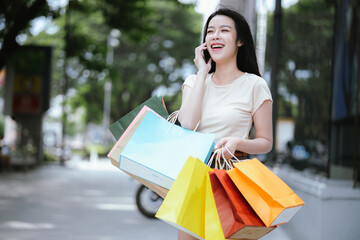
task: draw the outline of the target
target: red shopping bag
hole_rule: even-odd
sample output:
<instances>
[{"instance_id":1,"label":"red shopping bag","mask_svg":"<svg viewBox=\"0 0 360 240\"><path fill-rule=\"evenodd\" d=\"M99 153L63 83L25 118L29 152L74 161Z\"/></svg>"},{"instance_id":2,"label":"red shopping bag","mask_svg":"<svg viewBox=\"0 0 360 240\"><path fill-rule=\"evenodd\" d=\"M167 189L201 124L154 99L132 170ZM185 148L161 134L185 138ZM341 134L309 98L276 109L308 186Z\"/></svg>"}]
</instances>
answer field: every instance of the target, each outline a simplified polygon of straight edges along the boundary
<instances>
[{"instance_id":1,"label":"red shopping bag","mask_svg":"<svg viewBox=\"0 0 360 240\"><path fill-rule=\"evenodd\" d=\"M235 239L258 239L263 236L272 231L276 227L266 227L264 224L244 198L232 181L225 170L214 169L214 172L209 172L210 180L215 201L222 228L226 238Z\"/></svg>"}]
</instances>

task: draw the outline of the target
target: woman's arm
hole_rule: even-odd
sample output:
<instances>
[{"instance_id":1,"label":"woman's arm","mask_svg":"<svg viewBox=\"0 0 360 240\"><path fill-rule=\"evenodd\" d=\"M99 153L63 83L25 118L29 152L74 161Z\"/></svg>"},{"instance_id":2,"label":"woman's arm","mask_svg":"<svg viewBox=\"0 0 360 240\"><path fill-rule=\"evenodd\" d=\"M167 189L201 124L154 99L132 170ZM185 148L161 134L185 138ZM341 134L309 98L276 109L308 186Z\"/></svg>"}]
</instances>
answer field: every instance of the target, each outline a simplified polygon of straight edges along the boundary
<instances>
[{"instance_id":1,"label":"woman's arm","mask_svg":"<svg viewBox=\"0 0 360 240\"><path fill-rule=\"evenodd\" d=\"M202 105L204 94L205 83L206 75L199 73L196 75L196 79L193 89L186 85L184 85L182 92L182 103L180 108L179 113L178 119L182 127L193 130L195 128L201 117Z\"/></svg>"},{"instance_id":2,"label":"woman's arm","mask_svg":"<svg viewBox=\"0 0 360 240\"><path fill-rule=\"evenodd\" d=\"M182 103L179 112L178 119L182 127L193 130L196 126L201 118L202 104L205 88L205 82L207 75L210 70L211 66L211 58L207 63L205 62L203 52L206 48L205 42L195 49L195 57L194 61L196 66L198 70L193 88L191 88L188 86L184 85L182 92Z\"/></svg>"},{"instance_id":3,"label":"woman's arm","mask_svg":"<svg viewBox=\"0 0 360 240\"><path fill-rule=\"evenodd\" d=\"M256 154L265 153L269 152L272 148L273 142L272 117L272 103L269 99L262 104L254 114L253 118L255 129L255 139L242 139L234 137L226 137L222 139L217 143L216 148L218 148L222 146L226 146L233 155L236 150L251 154ZM226 151L223 151L225 158L231 158L231 154Z\"/></svg>"}]
</instances>

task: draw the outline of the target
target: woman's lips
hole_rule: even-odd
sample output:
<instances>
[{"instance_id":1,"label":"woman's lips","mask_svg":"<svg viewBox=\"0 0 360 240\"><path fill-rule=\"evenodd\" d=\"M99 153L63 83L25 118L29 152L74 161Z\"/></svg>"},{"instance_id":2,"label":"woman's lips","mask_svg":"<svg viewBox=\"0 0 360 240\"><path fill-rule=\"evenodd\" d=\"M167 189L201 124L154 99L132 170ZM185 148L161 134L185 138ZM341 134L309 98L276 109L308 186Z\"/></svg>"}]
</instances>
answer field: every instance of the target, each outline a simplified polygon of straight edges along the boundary
<instances>
[{"instance_id":1,"label":"woman's lips","mask_svg":"<svg viewBox=\"0 0 360 240\"><path fill-rule=\"evenodd\" d=\"M211 48L213 51L217 51L222 49L224 46L224 44L218 43L213 43L212 45L211 43Z\"/></svg>"}]
</instances>

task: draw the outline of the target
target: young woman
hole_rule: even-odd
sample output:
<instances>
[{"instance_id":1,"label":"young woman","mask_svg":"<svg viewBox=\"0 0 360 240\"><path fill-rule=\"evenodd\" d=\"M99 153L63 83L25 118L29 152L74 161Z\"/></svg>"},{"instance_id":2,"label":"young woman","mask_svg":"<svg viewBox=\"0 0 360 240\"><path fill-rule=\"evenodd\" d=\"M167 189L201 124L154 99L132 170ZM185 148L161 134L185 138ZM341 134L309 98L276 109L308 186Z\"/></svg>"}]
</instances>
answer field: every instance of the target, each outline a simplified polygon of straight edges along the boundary
<instances>
[{"instance_id":1,"label":"young woman","mask_svg":"<svg viewBox=\"0 0 360 240\"><path fill-rule=\"evenodd\" d=\"M194 61L198 71L196 75L191 75L184 81L182 92L182 103L179 113L178 119L182 127L193 129L197 126L197 131L215 134L216 149L223 146L229 150L223 150L224 157L228 159L240 152L252 154L267 153L272 149L272 97L266 82L259 73L251 31L247 22L239 13L228 9L220 9L210 15L205 25L203 43L195 49L195 57ZM178 240L186 240L197 239L179 230ZM247 138L253 123L255 128L255 138L251 139Z\"/></svg>"}]
</instances>

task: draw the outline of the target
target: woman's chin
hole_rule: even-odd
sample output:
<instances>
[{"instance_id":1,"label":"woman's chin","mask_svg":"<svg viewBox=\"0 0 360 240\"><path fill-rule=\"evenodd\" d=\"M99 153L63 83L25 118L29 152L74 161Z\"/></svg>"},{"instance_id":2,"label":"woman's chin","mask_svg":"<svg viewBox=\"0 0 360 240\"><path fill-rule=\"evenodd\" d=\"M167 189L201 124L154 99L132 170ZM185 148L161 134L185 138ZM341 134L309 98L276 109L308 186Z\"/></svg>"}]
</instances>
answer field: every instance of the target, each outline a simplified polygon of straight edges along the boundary
<instances>
[{"instance_id":1,"label":"woman's chin","mask_svg":"<svg viewBox=\"0 0 360 240\"><path fill-rule=\"evenodd\" d=\"M217 62L222 59L220 58L214 54L214 55L211 56L212 61L216 63Z\"/></svg>"}]
</instances>

